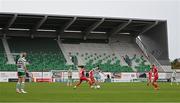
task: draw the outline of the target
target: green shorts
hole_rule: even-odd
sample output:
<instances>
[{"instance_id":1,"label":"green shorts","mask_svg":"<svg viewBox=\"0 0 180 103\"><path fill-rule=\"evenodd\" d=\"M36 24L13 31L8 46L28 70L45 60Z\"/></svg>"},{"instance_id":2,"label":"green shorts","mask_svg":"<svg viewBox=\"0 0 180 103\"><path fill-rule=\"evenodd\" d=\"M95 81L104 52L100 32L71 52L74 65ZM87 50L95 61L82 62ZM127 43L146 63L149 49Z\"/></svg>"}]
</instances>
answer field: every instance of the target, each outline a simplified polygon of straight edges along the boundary
<instances>
[{"instance_id":1,"label":"green shorts","mask_svg":"<svg viewBox=\"0 0 180 103\"><path fill-rule=\"evenodd\" d=\"M18 77L25 77L25 72L18 72Z\"/></svg>"}]
</instances>

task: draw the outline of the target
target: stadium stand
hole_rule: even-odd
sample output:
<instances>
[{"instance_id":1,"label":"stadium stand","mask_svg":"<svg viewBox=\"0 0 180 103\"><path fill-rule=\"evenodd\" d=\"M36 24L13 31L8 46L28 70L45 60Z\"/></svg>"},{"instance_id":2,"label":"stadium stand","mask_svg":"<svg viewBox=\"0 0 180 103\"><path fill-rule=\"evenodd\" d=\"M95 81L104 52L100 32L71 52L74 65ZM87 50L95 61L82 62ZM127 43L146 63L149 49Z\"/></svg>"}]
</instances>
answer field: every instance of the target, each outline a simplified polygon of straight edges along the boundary
<instances>
[{"instance_id":1,"label":"stadium stand","mask_svg":"<svg viewBox=\"0 0 180 103\"><path fill-rule=\"evenodd\" d=\"M3 45L1 39L0 41L0 70L3 71L12 71L16 70L16 66L12 64L7 64L7 60L6 56Z\"/></svg>"},{"instance_id":2,"label":"stadium stand","mask_svg":"<svg viewBox=\"0 0 180 103\"><path fill-rule=\"evenodd\" d=\"M62 70L69 68L73 65L74 68L77 65L85 65L88 70L97 66L98 64L103 71L120 72L129 72L133 71L142 72L150 70L150 64L154 64L162 71L169 71L172 69L165 69L170 68L169 63L169 59L168 53L166 25L167 25L166 21L162 20L147 20L143 19L123 18L95 17L71 16L46 15L42 15L11 13L2 13L0 19L1 20L0 25L1 30L0 35L3 39L3 46L1 41L0 46L5 47L5 49L1 48L0 53L1 51L0 58L1 56L0 66L3 71L15 71L16 69L15 61L17 61L19 53L24 51L28 53L27 60L29 64L28 66L31 71L39 71ZM158 41L163 38L163 41ZM56 38L57 40L51 39ZM9 22L11 17L11 22Z\"/></svg>"},{"instance_id":3,"label":"stadium stand","mask_svg":"<svg viewBox=\"0 0 180 103\"><path fill-rule=\"evenodd\" d=\"M136 45L131 43L115 43L111 45L111 46L118 56L120 57L122 58L120 58L123 63L123 65L127 65L131 67L133 67L131 68L135 71L143 72L144 71L149 71L150 67L149 64L150 66L150 64L147 59L144 55Z\"/></svg>"},{"instance_id":4,"label":"stadium stand","mask_svg":"<svg viewBox=\"0 0 180 103\"><path fill-rule=\"evenodd\" d=\"M1 39L0 42L0 67L2 71L4 67L3 67L6 61L4 60L6 60L4 56L4 50L3 45Z\"/></svg>"},{"instance_id":5,"label":"stadium stand","mask_svg":"<svg viewBox=\"0 0 180 103\"><path fill-rule=\"evenodd\" d=\"M113 45L98 43L81 43L79 44L63 44L65 50L69 57L74 56L76 56L78 60L78 64L81 65L86 65L86 68L89 69L96 67L98 65L105 71L109 71L114 72L118 71L119 72L123 72L140 71L144 71L149 70L149 63L145 63L148 61L141 55L143 55L137 48L133 48L132 44L128 44L117 45ZM125 54L128 58L131 57L134 59L128 59L134 64L130 65L126 65L129 63L123 61L123 56L125 56ZM147 68L144 68L145 67Z\"/></svg>"},{"instance_id":6,"label":"stadium stand","mask_svg":"<svg viewBox=\"0 0 180 103\"><path fill-rule=\"evenodd\" d=\"M35 38L37 39L21 38L11 38L13 39L8 39L9 46L13 54L17 54L21 52L27 52L28 54L27 61L28 61L30 65L28 66L30 71L48 71L54 69L52 70L61 69L65 69L66 67L65 65L66 61L62 53L57 44L56 40L51 39L47 39L41 38L42 39Z\"/></svg>"},{"instance_id":7,"label":"stadium stand","mask_svg":"<svg viewBox=\"0 0 180 103\"><path fill-rule=\"evenodd\" d=\"M80 43L78 44L63 44L65 53L66 53L75 65L85 65L88 71L89 70L99 65L101 69L102 68L103 71L118 72L129 72L136 71L141 72L148 71L150 68L148 60L146 59L138 48L135 47L135 45L128 43L116 43L112 44L100 43ZM40 71L61 70L67 69L72 65L66 65L66 61L63 54L61 50L57 45L57 41L52 39L38 38L34 39L24 38L10 38L9 40L8 38L8 43L12 54L13 54L15 61L17 61L18 56L20 52L24 51L28 53L28 55L27 60L29 64L28 67L30 71ZM16 69L16 65L10 64L6 64L7 61L3 48L0 48L0 57L1 55L0 64L1 70L6 71L15 71ZM2 43L1 41L0 46L3 47Z\"/></svg>"}]
</instances>

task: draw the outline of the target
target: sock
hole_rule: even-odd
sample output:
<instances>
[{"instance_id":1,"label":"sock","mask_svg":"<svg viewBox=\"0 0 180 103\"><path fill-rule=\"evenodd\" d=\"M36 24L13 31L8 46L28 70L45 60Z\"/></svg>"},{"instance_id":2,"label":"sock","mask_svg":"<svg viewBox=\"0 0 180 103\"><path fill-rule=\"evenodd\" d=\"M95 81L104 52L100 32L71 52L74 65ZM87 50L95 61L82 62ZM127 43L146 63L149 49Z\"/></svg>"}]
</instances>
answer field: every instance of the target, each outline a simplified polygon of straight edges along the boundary
<instances>
[{"instance_id":1,"label":"sock","mask_svg":"<svg viewBox=\"0 0 180 103\"><path fill-rule=\"evenodd\" d=\"M156 88L159 86L156 84L155 87Z\"/></svg>"},{"instance_id":2,"label":"sock","mask_svg":"<svg viewBox=\"0 0 180 103\"><path fill-rule=\"evenodd\" d=\"M158 86L159 85L155 84L155 88L158 88Z\"/></svg>"},{"instance_id":3,"label":"sock","mask_svg":"<svg viewBox=\"0 0 180 103\"><path fill-rule=\"evenodd\" d=\"M21 82L17 82L16 87L16 89L20 89L21 84L19 83Z\"/></svg>"},{"instance_id":4,"label":"sock","mask_svg":"<svg viewBox=\"0 0 180 103\"><path fill-rule=\"evenodd\" d=\"M153 88L157 88L159 86L155 83L151 84L155 87Z\"/></svg>"},{"instance_id":5,"label":"sock","mask_svg":"<svg viewBox=\"0 0 180 103\"><path fill-rule=\"evenodd\" d=\"M24 90L25 84L25 82L22 82L21 85L21 90Z\"/></svg>"}]
</instances>

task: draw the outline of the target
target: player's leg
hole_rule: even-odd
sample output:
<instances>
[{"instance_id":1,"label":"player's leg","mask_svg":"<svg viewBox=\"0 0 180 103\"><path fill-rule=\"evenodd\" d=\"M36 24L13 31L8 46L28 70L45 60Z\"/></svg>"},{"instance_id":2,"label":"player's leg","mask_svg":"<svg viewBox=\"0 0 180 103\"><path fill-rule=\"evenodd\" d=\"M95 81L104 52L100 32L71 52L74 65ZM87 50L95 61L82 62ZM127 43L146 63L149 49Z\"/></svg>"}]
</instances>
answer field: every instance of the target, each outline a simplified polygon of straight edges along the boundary
<instances>
[{"instance_id":1,"label":"player's leg","mask_svg":"<svg viewBox=\"0 0 180 103\"><path fill-rule=\"evenodd\" d=\"M72 86L72 83L73 81L71 76L70 80L70 84L68 85Z\"/></svg>"},{"instance_id":2,"label":"player's leg","mask_svg":"<svg viewBox=\"0 0 180 103\"><path fill-rule=\"evenodd\" d=\"M68 76L67 85L68 86L70 86L70 78Z\"/></svg>"},{"instance_id":3,"label":"player's leg","mask_svg":"<svg viewBox=\"0 0 180 103\"><path fill-rule=\"evenodd\" d=\"M155 89L155 82L153 80L152 85Z\"/></svg>"},{"instance_id":4,"label":"player's leg","mask_svg":"<svg viewBox=\"0 0 180 103\"><path fill-rule=\"evenodd\" d=\"M22 89L25 79L24 81L25 76L25 72L18 72L18 81L16 85L16 92L19 93L23 93Z\"/></svg>"},{"instance_id":5,"label":"player's leg","mask_svg":"<svg viewBox=\"0 0 180 103\"><path fill-rule=\"evenodd\" d=\"M155 82L155 89L158 90L159 88L158 82Z\"/></svg>"},{"instance_id":6,"label":"player's leg","mask_svg":"<svg viewBox=\"0 0 180 103\"><path fill-rule=\"evenodd\" d=\"M92 80L91 82L90 78L84 77L80 78L83 80L81 81L87 81L90 87L92 86Z\"/></svg>"},{"instance_id":7,"label":"player's leg","mask_svg":"<svg viewBox=\"0 0 180 103\"><path fill-rule=\"evenodd\" d=\"M88 82L88 83L91 88L93 84L90 78L86 78L85 76L84 80Z\"/></svg>"},{"instance_id":8,"label":"player's leg","mask_svg":"<svg viewBox=\"0 0 180 103\"><path fill-rule=\"evenodd\" d=\"M147 86L149 86L151 84L151 80L148 78L147 82Z\"/></svg>"},{"instance_id":9,"label":"player's leg","mask_svg":"<svg viewBox=\"0 0 180 103\"><path fill-rule=\"evenodd\" d=\"M67 85L68 86L72 86L72 78L68 78Z\"/></svg>"},{"instance_id":10,"label":"player's leg","mask_svg":"<svg viewBox=\"0 0 180 103\"><path fill-rule=\"evenodd\" d=\"M92 84L93 85L95 85L95 78L91 78Z\"/></svg>"},{"instance_id":11,"label":"player's leg","mask_svg":"<svg viewBox=\"0 0 180 103\"><path fill-rule=\"evenodd\" d=\"M97 86L95 78L91 78L91 82L92 82L91 88L96 87Z\"/></svg>"},{"instance_id":12,"label":"player's leg","mask_svg":"<svg viewBox=\"0 0 180 103\"><path fill-rule=\"evenodd\" d=\"M81 78L78 83L74 86L74 90L75 89L79 86L81 85L79 84L81 84L83 80Z\"/></svg>"},{"instance_id":13,"label":"player's leg","mask_svg":"<svg viewBox=\"0 0 180 103\"><path fill-rule=\"evenodd\" d=\"M94 84L94 78L86 78L89 79L88 82L91 88L95 87L93 86Z\"/></svg>"},{"instance_id":14,"label":"player's leg","mask_svg":"<svg viewBox=\"0 0 180 103\"><path fill-rule=\"evenodd\" d=\"M158 78L154 78L152 85L153 85L155 90L158 90L159 88L157 81Z\"/></svg>"},{"instance_id":15,"label":"player's leg","mask_svg":"<svg viewBox=\"0 0 180 103\"><path fill-rule=\"evenodd\" d=\"M96 87L99 83L99 82L98 78L94 78L95 80L94 86L95 85Z\"/></svg>"},{"instance_id":16,"label":"player's leg","mask_svg":"<svg viewBox=\"0 0 180 103\"><path fill-rule=\"evenodd\" d=\"M21 93L21 89L20 91L21 87L21 81L22 83L21 78L21 77L18 76L18 81L16 85L16 91L17 93Z\"/></svg>"},{"instance_id":17,"label":"player's leg","mask_svg":"<svg viewBox=\"0 0 180 103\"><path fill-rule=\"evenodd\" d=\"M69 77L67 80L67 86L69 86Z\"/></svg>"},{"instance_id":18,"label":"player's leg","mask_svg":"<svg viewBox=\"0 0 180 103\"><path fill-rule=\"evenodd\" d=\"M172 79L171 86L174 82L175 83L178 85L180 84L178 83L175 77L173 77Z\"/></svg>"},{"instance_id":19,"label":"player's leg","mask_svg":"<svg viewBox=\"0 0 180 103\"><path fill-rule=\"evenodd\" d=\"M83 80L80 80L78 84L76 85L77 87L80 86Z\"/></svg>"},{"instance_id":20,"label":"player's leg","mask_svg":"<svg viewBox=\"0 0 180 103\"><path fill-rule=\"evenodd\" d=\"M153 79L152 84L153 87L155 87L155 79Z\"/></svg>"},{"instance_id":21,"label":"player's leg","mask_svg":"<svg viewBox=\"0 0 180 103\"><path fill-rule=\"evenodd\" d=\"M173 85L173 78L171 76L171 85Z\"/></svg>"},{"instance_id":22,"label":"player's leg","mask_svg":"<svg viewBox=\"0 0 180 103\"><path fill-rule=\"evenodd\" d=\"M76 88L79 86L81 86L79 85L83 82L81 81L87 81L91 87L92 84L90 79L85 77L82 77L78 83L77 82L76 86L73 87Z\"/></svg>"},{"instance_id":23,"label":"player's leg","mask_svg":"<svg viewBox=\"0 0 180 103\"><path fill-rule=\"evenodd\" d=\"M175 81L178 86L179 84L176 78L174 78L175 80L173 81Z\"/></svg>"},{"instance_id":24,"label":"player's leg","mask_svg":"<svg viewBox=\"0 0 180 103\"><path fill-rule=\"evenodd\" d=\"M20 79L22 79L21 82L22 80L21 87L21 91L22 93L26 93L28 92L24 91L25 85L25 76L24 76Z\"/></svg>"},{"instance_id":25,"label":"player's leg","mask_svg":"<svg viewBox=\"0 0 180 103\"><path fill-rule=\"evenodd\" d=\"M102 75L98 74L95 79L96 81L95 85L96 83L96 86L100 85L101 81L101 76Z\"/></svg>"},{"instance_id":26,"label":"player's leg","mask_svg":"<svg viewBox=\"0 0 180 103\"><path fill-rule=\"evenodd\" d=\"M97 86L99 83L99 78L97 77L95 77L95 85Z\"/></svg>"}]
</instances>

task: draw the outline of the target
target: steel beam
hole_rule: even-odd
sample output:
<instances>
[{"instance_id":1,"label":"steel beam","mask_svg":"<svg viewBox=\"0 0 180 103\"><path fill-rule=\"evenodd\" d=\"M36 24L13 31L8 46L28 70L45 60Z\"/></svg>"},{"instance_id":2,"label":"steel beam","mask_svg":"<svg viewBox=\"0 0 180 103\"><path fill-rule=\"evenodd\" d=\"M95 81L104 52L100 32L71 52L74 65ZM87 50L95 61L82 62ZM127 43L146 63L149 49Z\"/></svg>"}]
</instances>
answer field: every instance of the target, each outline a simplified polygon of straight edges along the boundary
<instances>
[{"instance_id":1,"label":"steel beam","mask_svg":"<svg viewBox=\"0 0 180 103\"><path fill-rule=\"evenodd\" d=\"M63 32L67 29L76 21L77 17L75 17L68 22L60 29L56 30L57 35L59 35L63 33L65 33Z\"/></svg>"},{"instance_id":2,"label":"steel beam","mask_svg":"<svg viewBox=\"0 0 180 103\"><path fill-rule=\"evenodd\" d=\"M129 25L132 21L131 18L127 23L121 24L108 33L108 38L115 34L119 32Z\"/></svg>"},{"instance_id":3,"label":"steel beam","mask_svg":"<svg viewBox=\"0 0 180 103\"><path fill-rule=\"evenodd\" d=\"M104 22L105 18L100 19L102 20L96 22L88 28L86 28L88 29L84 31L84 37L82 38L86 39L87 35L88 35L100 25Z\"/></svg>"},{"instance_id":4,"label":"steel beam","mask_svg":"<svg viewBox=\"0 0 180 103\"><path fill-rule=\"evenodd\" d=\"M143 31L138 34L140 35L146 32L158 24L158 21L156 21L151 25L142 30Z\"/></svg>"}]
</instances>

